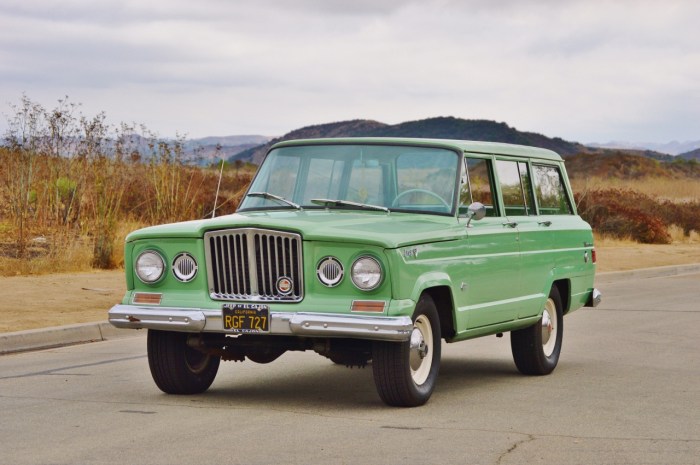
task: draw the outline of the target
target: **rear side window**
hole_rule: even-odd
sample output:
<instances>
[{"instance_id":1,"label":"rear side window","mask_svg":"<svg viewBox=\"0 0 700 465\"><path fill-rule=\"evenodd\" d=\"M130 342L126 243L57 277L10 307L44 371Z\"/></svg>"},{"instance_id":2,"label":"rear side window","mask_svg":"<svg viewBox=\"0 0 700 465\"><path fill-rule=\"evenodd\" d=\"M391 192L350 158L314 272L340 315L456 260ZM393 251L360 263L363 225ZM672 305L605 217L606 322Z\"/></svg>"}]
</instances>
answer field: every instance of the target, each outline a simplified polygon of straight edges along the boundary
<instances>
[{"instance_id":1,"label":"rear side window","mask_svg":"<svg viewBox=\"0 0 700 465\"><path fill-rule=\"evenodd\" d=\"M496 166L504 204L505 212L507 216L526 216L535 214L530 178L528 170L527 163L521 162L502 160L496 160Z\"/></svg>"},{"instance_id":2,"label":"rear side window","mask_svg":"<svg viewBox=\"0 0 700 465\"><path fill-rule=\"evenodd\" d=\"M541 215L573 214L571 204L568 197L559 168L555 166L537 165L533 165L533 172L535 193L539 207L539 211Z\"/></svg>"}]
</instances>

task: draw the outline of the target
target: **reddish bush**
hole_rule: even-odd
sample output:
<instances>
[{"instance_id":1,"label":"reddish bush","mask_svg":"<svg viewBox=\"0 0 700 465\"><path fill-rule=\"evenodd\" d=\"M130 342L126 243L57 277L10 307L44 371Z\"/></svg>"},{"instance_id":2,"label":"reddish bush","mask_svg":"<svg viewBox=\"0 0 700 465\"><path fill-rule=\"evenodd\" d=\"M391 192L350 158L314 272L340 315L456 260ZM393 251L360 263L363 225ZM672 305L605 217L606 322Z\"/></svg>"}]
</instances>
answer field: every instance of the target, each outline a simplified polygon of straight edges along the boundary
<instances>
[{"instance_id":1,"label":"reddish bush","mask_svg":"<svg viewBox=\"0 0 700 465\"><path fill-rule=\"evenodd\" d=\"M605 189L601 190L593 190L577 194L576 197L579 213L585 220L589 222L595 231L619 238L629 237L640 242L661 244L670 243L671 239L667 229L667 222L661 214L664 208L658 201L641 193L633 191L620 189Z\"/></svg>"}]
</instances>

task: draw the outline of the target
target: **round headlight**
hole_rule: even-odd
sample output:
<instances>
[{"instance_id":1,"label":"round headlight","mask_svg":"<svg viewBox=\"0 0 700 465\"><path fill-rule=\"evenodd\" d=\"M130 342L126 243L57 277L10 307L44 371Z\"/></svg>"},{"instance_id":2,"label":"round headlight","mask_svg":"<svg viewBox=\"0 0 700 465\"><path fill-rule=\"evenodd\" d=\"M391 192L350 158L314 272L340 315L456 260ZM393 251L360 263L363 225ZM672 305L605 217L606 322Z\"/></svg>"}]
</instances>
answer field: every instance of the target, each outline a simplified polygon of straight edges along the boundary
<instances>
[{"instance_id":1,"label":"round headlight","mask_svg":"<svg viewBox=\"0 0 700 465\"><path fill-rule=\"evenodd\" d=\"M187 253L180 253L175 258L172 265L172 271L174 275L179 281L186 282L193 280L197 273L198 269L197 263L193 256Z\"/></svg>"},{"instance_id":2,"label":"round headlight","mask_svg":"<svg viewBox=\"0 0 700 465\"><path fill-rule=\"evenodd\" d=\"M359 289L367 291L377 288L381 282L382 278L382 271L381 266L377 260L372 257L364 256L357 259L352 265L351 274L352 281Z\"/></svg>"},{"instance_id":3,"label":"round headlight","mask_svg":"<svg viewBox=\"0 0 700 465\"><path fill-rule=\"evenodd\" d=\"M342 265L335 257L326 257L320 261L317 270L317 275L319 280L328 287L336 287L342 280L344 272Z\"/></svg>"},{"instance_id":4,"label":"round headlight","mask_svg":"<svg viewBox=\"0 0 700 465\"><path fill-rule=\"evenodd\" d=\"M135 265L135 270L138 277L141 281L148 284L156 282L162 277L165 267L163 259L159 253L151 250L149 250L141 253L136 260Z\"/></svg>"}]
</instances>

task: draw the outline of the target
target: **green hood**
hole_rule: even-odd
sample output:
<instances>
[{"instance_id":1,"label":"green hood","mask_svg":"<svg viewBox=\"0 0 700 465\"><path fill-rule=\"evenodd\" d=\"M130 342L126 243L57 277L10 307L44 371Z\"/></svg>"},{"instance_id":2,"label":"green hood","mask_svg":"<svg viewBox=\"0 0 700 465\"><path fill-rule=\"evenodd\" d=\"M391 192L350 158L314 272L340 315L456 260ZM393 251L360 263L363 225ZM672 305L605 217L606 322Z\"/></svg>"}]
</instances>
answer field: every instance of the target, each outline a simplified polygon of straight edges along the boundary
<instances>
[{"instance_id":1,"label":"green hood","mask_svg":"<svg viewBox=\"0 0 700 465\"><path fill-rule=\"evenodd\" d=\"M351 242L375 245L386 248L395 248L408 245L439 241L453 240L464 236L466 228L452 217L429 215L398 213L344 211L336 210L306 210L302 211L284 211L246 212L210 219L168 224L140 229L127 236L127 242L143 239L166 238L201 238L205 232L212 230L247 227L270 229L299 233L307 241Z\"/></svg>"}]
</instances>

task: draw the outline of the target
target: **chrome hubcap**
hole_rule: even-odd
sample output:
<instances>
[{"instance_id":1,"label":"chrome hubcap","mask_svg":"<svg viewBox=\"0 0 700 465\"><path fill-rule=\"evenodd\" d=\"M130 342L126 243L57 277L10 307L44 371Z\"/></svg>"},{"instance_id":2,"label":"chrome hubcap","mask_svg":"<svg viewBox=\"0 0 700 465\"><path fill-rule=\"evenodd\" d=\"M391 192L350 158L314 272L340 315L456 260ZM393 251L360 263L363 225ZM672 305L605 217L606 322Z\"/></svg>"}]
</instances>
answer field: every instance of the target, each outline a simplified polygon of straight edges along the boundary
<instances>
[{"instance_id":1,"label":"chrome hubcap","mask_svg":"<svg viewBox=\"0 0 700 465\"><path fill-rule=\"evenodd\" d=\"M410 347L411 351L415 351L420 359L426 358L429 350L426 344L420 329L414 328L411 334L410 343Z\"/></svg>"},{"instance_id":2,"label":"chrome hubcap","mask_svg":"<svg viewBox=\"0 0 700 465\"><path fill-rule=\"evenodd\" d=\"M431 348L433 343L432 336L432 329L428 318L424 315L419 315L414 323L414 327L411 334L409 345L409 361L412 379L418 385L422 385L428 378L432 364L432 359Z\"/></svg>"},{"instance_id":3,"label":"chrome hubcap","mask_svg":"<svg viewBox=\"0 0 700 465\"><path fill-rule=\"evenodd\" d=\"M546 345L550 338L553 330L551 319L549 312L545 309L543 313L541 324L542 334L542 345Z\"/></svg>"},{"instance_id":4,"label":"chrome hubcap","mask_svg":"<svg viewBox=\"0 0 700 465\"><path fill-rule=\"evenodd\" d=\"M548 357L553 354L556 344L558 328L556 305L552 299L548 299L544 308L541 320L541 339L544 355Z\"/></svg>"}]
</instances>

